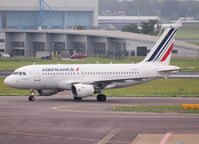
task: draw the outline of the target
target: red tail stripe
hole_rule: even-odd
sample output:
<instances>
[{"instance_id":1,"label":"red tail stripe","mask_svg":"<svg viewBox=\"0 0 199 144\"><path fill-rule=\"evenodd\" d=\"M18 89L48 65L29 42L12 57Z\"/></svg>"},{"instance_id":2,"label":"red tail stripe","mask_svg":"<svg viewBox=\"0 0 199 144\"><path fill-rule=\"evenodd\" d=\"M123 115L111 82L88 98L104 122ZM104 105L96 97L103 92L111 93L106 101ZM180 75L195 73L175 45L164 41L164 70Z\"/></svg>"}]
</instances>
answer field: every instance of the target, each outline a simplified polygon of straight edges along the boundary
<instances>
[{"instance_id":1,"label":"red tail stripe","mask_svg":"<svg viewBox=\"0 0 199 144\"><path fill-rule=\"evenodd\" d=\"M162 62L165 61L171 52L173 48L174 43L172 43L172 44L163 57L160 61Z\"/></svg>"}]
</instances>

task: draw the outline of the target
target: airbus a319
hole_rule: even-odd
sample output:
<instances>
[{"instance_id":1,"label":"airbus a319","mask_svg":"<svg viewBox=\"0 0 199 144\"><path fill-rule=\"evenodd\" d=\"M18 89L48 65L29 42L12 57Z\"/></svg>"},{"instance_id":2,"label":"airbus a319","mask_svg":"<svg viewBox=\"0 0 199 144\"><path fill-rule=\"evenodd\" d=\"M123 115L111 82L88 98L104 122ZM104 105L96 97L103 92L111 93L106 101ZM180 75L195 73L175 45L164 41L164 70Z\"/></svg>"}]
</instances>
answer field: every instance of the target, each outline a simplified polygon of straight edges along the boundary
<instances>
[{"instance_id":1,"label":"airbus a319","mask_svg":"<svg viewBox=\"0 0 199 144\"><path fill-rule=\"evenodd\" d=\"M171 27L166 29L144 60L136 64L78 64L69 65L65 64L47 65L31 65L22 67L17 69L9 76L3 82L8 86L19 89L23 89L32 90L36 91L40 96L49 96L65 90L70 90L72 96L75 100L79 100L97 93L97 101L106 101L106 96L101 92L105 89L109 89L126 87L144 83L160 78L169 76L169 74L178 72L180 68L176 66L169 65L177 28ZM36 97L30 96L28 101L34 101Z\"/></svg>"}]
</instances>

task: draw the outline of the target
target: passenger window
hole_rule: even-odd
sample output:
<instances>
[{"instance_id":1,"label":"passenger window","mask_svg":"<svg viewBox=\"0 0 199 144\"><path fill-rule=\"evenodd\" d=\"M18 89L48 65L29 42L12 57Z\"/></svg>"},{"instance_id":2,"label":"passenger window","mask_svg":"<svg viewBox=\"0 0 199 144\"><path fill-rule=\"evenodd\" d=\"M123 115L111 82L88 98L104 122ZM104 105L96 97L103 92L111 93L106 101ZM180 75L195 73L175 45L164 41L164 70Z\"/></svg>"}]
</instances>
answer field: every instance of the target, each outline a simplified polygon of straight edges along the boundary
<instances>
[{"instance_id":1,"label":"passenger window","mask_svg":"<svg viewBox=\"0 0 199 144\"><path fill-rule=\"evenodd\" d=\"M22 75L22 72L19 72L19 75Z\"/></svg>"},{"instance_id":2,"label":"passenger window","mask_svg":"<svg viewBox=\"0 0 199 144\"><path fill-rule=\"evenodd\" d=\"M26 75L25 71L24 73L23 71L23 75Z\"/></svg>"}]
</instances>

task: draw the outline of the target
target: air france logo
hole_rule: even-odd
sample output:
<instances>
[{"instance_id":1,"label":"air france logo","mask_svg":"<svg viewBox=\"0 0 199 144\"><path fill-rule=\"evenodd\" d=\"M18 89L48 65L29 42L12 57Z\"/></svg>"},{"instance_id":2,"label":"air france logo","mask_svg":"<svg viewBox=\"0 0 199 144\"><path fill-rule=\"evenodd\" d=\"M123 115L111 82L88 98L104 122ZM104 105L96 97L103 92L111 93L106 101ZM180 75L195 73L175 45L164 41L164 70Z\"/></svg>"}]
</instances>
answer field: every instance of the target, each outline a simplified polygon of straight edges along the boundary
<instances>
[{"instance_id":1,"label":"air france logo","mask_svg":"<svg viewBox=\"0 0 199 144\"><path fill-rule=\"evenodd\" d=\"M44 68L43 67L42 72L70 72L79 71L79 68L76 68L76 70L73 68Z\"/></svg>"}]
</instances>

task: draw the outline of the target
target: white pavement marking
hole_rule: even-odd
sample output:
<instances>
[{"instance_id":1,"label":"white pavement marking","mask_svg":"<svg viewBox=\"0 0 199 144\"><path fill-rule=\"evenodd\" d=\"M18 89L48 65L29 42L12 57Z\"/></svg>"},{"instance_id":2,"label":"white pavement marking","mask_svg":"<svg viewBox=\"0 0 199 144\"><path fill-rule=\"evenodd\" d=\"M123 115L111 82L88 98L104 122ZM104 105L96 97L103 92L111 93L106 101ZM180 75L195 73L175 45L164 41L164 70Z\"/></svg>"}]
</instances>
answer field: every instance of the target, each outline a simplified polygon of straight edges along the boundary
<instances>
[{"instance_id":1,"label":"white pavement marking","mask_svg":"<svg viewBox=\"0 0 199 144\"><path fill-rule=\"evenodd\" d=\"M165 134L160 143L161 144L166 144L166 143L171 135L173 134L169 132Z\"/></svg>"},{"instance_id":2,"label":"white pavement marking","mask_svg":"<svg viewBox=\"0 0 199 144\"><path fill-rule=\"evenodd\" d=\"M114 129L105 137L97 144L105 144L106 143L114 136L120 131L120 128L116 128Z\"/></svg>"}]
</instances>

